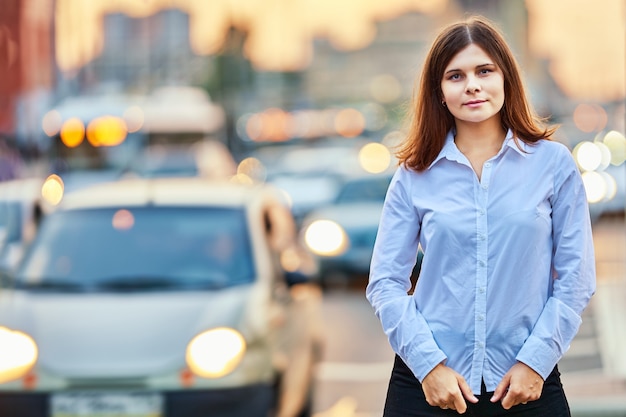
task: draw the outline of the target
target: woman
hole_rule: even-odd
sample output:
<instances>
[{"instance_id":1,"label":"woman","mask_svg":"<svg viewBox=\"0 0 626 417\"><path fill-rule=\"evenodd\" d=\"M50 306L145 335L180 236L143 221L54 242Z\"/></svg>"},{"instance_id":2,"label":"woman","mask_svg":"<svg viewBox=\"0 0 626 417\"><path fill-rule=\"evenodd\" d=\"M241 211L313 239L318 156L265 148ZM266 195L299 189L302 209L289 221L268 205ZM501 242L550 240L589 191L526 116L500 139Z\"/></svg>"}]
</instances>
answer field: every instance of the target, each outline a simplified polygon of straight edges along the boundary
<instances>
[{"instance_id":1,"label":"woman","mask_svg":"<svg viewBox=\"0 0 626 417\"><path fill-rule=\"evenodd\" d=\"M409 133L398 153L400 164L388 189L374 251L366 294L397 356L387 392L385 416L445 416L466 413L476 416L571 416L560 380L557 364L579 329L582 313L595 290L595 264L590 220L584 187L576 164L565 146L549 139L556 129L543 127L528 103L515 59L499 30L485 18L475 17L445 28L435 40L427 56L415 99ZM418 283L412 295L407 294L419 244L424 252Z\"/></svg>"}]
</instances>

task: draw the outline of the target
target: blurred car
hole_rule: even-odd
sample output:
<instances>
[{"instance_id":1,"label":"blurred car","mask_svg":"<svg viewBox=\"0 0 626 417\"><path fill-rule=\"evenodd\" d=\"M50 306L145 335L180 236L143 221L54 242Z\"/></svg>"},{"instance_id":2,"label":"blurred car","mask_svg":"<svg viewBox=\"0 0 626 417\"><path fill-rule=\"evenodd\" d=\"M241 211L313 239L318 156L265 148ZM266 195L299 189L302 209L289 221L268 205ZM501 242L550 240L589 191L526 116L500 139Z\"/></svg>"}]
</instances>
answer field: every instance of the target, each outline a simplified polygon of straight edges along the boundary
<instances>
[{"instance_id":1,"label":"blurred car","mask_svg":"<svg viewBox=\"0 0 626 417\"><path fill-rule=\"evenodd\" d=\"M0 416L19 417L129 416L174 417L229 416L310 416L313 391L313 370L321 354L322 342L319 319L320 289L309 280L317 271L295 239L295 226L288 210L270 186L247 186L196 178L127 179L67 193L59 206L43 218L36 236L15 273L3 276L0 292Z\"/></svg>"},{"instance_id":2,"label":"blurred car","mask_svg":"<svg viewBox=\"0 0 626 417\"><path fill-rule=\"evenodd\" d=\"M25 247L33 237L42 212L43 203L41 199L41 191L44 181L38 178L28 178L26 179L17 179L0 182L0 271L10 271L14 269L22 257Z\"/></svg>"},{"instance_id":3,"label":"blurred car","mask_svg":"<svg viewBox=\"0 0 626 417\"><path fill-rule=\"evenodd\" d=\"M224 144L218 141L210 139L206 139L187 144L159 144L146 147L129 166L123 177L157 178L162 177L186 177L201 176L207 178L229 178L236 174L236 164L230 152Z\"/></svg>"},{"instance_id":4,"label":"blurred car","mask_svg":"<svg viewBox=\"0 0 626 417\"><path fill-rule=\"evenodd\" d=\"M326 285L343 284L351 278L368 274L374 245L386 192L394 172L387 171L380 174L371 174L365 173L345 179L333 203L314 210L305 217L301 231L302 239L306 245L319 259L321 283ZM422 253L419 251L413 276L418 276Z\"/></svg>"},{"instance_id":5,"label":"blurred car","mask_svg":"<svg viewBox=\"0 0 626 417\"><path fill-rule=\"evenodd\" d=\"M359 150L370 141L361 139L343 140L333 140L321 141L305 145L287 145L263 148L258 150L253 154L267 169L266 181L281 189L288 197L296 222L300 225L304 217L310 212L316 208L332 204L339 191L343 178L363 171L359 159Z\"/></svg>"},{"instance_id":6,"label":"blurred car","mask_svg":"<svg viewBox=\"0 0 626 417\"><path fill-rule=\"evenodd\" d=\"M325 206L332 203L340 189L341 181L340 177L326 172L322 173L313 172L313 173L278 174L268 178L268 182L286 193L290 201L291 211L297 224L300 225L307 214L312 211L321 206Z\"/></svg>"}]
</instances>

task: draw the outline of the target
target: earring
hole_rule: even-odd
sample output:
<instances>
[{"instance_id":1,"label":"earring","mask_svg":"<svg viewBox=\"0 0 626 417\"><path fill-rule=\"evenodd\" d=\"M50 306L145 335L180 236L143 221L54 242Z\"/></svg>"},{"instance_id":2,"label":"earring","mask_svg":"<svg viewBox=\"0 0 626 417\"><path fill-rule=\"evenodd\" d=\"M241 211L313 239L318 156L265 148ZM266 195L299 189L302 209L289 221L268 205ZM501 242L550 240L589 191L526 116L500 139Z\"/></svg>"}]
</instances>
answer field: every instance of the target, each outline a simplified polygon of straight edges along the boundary
<instances>
[{"instance_id":1,"label":"earring","mask_svg":"<svg viewBox=\"0 0 626 417\"><path fill-rule=\"evenodd\" d=\"M442 106L446 107L446 102L442 100L441 102Z\"/></svg>"}]
</instances>

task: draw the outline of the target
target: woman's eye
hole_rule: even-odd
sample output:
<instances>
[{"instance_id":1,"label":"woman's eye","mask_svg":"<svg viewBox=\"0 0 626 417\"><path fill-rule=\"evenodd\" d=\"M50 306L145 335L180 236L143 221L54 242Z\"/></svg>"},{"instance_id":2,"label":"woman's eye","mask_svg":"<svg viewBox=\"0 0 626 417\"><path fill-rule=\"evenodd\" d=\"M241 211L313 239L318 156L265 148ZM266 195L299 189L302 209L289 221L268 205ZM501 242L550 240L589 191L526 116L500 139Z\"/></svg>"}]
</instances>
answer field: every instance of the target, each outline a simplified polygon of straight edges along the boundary
<instances>
[{"instance_id":1,"label":"woman's eye","mask_svg":"<svg viewBox=\"0 0 626 417\"><path fill-rule=\"evenodd\" d=\"M460 74L453 74L447 79L452 80L457 80L461 78Z\"/></svg>"},{"instance_id":2,"label":"woman's eye","mask_svg":"<svg viewBox=\"0 0 626 417\"><path fill-rule=\"evenodd\" d=\"M492 72L492 70L490 69L481 69L480 72L480 74L487 74Z\"/></svg>"}]
</instances>

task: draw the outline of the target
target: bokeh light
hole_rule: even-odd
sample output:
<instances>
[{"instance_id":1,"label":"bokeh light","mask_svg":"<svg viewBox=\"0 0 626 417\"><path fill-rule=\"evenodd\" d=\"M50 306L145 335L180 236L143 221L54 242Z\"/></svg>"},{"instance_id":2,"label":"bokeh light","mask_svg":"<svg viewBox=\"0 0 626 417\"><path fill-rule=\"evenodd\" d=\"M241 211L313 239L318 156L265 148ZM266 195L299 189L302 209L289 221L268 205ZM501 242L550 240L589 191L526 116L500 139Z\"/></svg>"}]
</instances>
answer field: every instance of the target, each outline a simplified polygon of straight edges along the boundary
<instances>
[{"instance_id":1,"label":"bokeh light","mask_svg":"<svg viewBox=\"0 0 626 417\"><path fill-rule=\"evenodd\" d=\"M587 196L588 203L596 203L602 201L606 197L607 193L607 184L604 178L600 173L593 171L582 172L582 177Z\"/></svg>"},{"instance_id":2,"label":"bokeh light","mask_svg":"<svg viewBox=\"0 0 626 417\"><path fill-rule=\"evenodd\" d=\"M381 74L372 78L370 85L370 93L376 100L382 103L390 103L399 99L402 92L402 86L396 77L390 74Z\"/></svg>"},{"instance_id":3,"label":"bokeh light","mask_svg":"<svg viewBox=\"0 0 626 417\"><path fill-rule=\"evenodd\" d=\"M245 174L240 173L231 177L229 181L233 183L240 184L248 185L252 185L254 184L254 180L247 175Z\"/></svg>"},{"instance_id":4,"label":"bokeh light","mask_svg":"<svg viewBox=\"0 0 626 417\"><path fill-rule=\"evenodd\" d=\"M144 123L144 112L141 107L137 106L132 106L124 111L123 118L125 122L128 132L133 133L139 131L143 127Z\"/></svg>"},{"instance_id":5,"label":"bokeh light","mask_svg":"<svg viewBox=\"0 0 626 417\"><path fill-rule=\"evenodd\" d=\"M341 110L336 114L335 121L335 128L338 134L345 137L355 137L361 134L365 128L365 119L362 113L355 109L350 108Z\"/></svg>"},{"instance_id":6,"label":"bokeh light","mask_svg":"<svg viewBox=\"0 0 626 417\"><path fill-rule=\"evenodd\" d=\"M42 186L41 193L42 196L45 201L52 205L58 205L61 201L63 197L64 193L64 184L63 180L57 174L52 174L47 177Z\"/></svg>"},{"instance_id":7,"label":"bokeh light","mask_svg":"<svg viewBox=\"0 0 626 417\"><path fill-rule=\"evenodd\" d=\"M600 162L596 170L599 171L604 171L610 165L611 161L611 152L609 148L601 141L594 141L593 144L597 147L600 152L601 157L600 158Z\"/></svg>"},{"instance_id":8,"label":"bokeh light","mask_svg":"<svg viewBox=\"0 0 626 417\"><path fill-rule=\"evenodd\" d=\"M585 171L593 171L597 169L602 162L602 152L596 144L592 142L586 141L582 141L576 145L573 151L574 158L581 169Z\"/></svg>"},{"instance_id":9,"label":"bokeh light","mask_svg":"<svg viewBox=\"0 0 626 417\"><path fill-rule=\"evenodd\" d=\"M606 126L608 121L608 117L606 111L600 106L596 104L591 104L581 103L575 109L573 115L574 122L577 128L586 133L603 130Z\"/></svg>"},{"instance_id":10,"label":"bokeh light","mask_svg":"<svg viewBox=\"0 0 626 417\"><path fill-rule=\"evenodd\" d=\"M87 131L87 139L94 147L103 146L117 146L125 140L127 135L127 129L124 120L120 118L112 116L102 116L93 120L88 124Z\"/></svg>"},{"instance_id":11,"label":"bokeh light","mask_svg":"<svg viewBox=\"0 0 626 417\"><path fill-rule=\"evenodd\" d=\"M599 174L602 176L605 182L606 186L605 196L604 196L603 200L608 201L614 199L617 194L617 182L613 176L606 172L600 172Z\"/></svg>"},{"instance_id":12,"label":"bokeh light","mask_svg":"<svg viewBox=\"0 0 626 417\"><path fill-rule=\"evenodd\" d=\"M45 114L42 120L42 129L46 135L51 137L59 133L61 129L62 123L62 117L60 113L56 110L52 110Z\"/></svg>"},{"instance_id":13,"label":"bokeh light","mask_svg":"<svg viewBox=\"0 0 626 417\"><path fill-rule=\"evenodd\" d=\"M613 130L610 131L604 136L603 143L607 146L611 153L611 164L617 166L622 164L626 159L626 137L621 133Z\"/></svg>"},{"instance_id":14,"label":"bokeh light","mask_svg":"<svg viewBox=\"0 0 626 417\"><path fill-rule=\"evenodd\" d=\"M370 143L363 146L360 150L358 155L359 163L364 170L371 173L379 173L383 172L389 168L391 160L391 156L389 150L383 145L379 143Z\"/></svg>"},{"instance_id":15,"label":"bokeh light","mask_svg":"<svg viewBox=\"0 0 626 417\"><path fill-rule=\"evenodd\" d=\"M186 357L187 363L192 371L199 376L210 378L217 378L226 375L234 370L241 360L246 350L246 341L240 333L233 329L222 327L224 328L216 328L202 333L194 337L187 347Z\"/></svg>"},{"instance_id":16,"label":"bokeh light","mask_svg":"<svg viewBox=\"0 0 626 417\"><path fill-rule=\"evenodd\" d=\"M128 230L132 228L134 224L135 220L133 214L129 210L123 209L119 209L121 210L116 211L112 219L112 223L113 227L117 230Z\"/></svg>"},{"instance_id":17,"label":"bokeh light","mask_svg":"<svg viewBox=\"0 0 626 417\"><path fill-rule=\"evenodd\" d=\"M237 175L244 175L254 181L259 182L264 182L266 178L267 172L266 168L260 160L256 158L252 157L248 157L240 162L237 168Z\"/></svg>"},{"instance_id":18,"label":"bokeh light","mask_svg":"<svg viewBox=\"0 0 626 417\"><path fill-rule=\"evenodd\" d=\"M38 350L36 343L28 334L18 331L14 331L0 325L0 383L7 382L22 376L37 362Z\"/></svg>"},{"instance_id":19,"label":"bokeh light","mask_svg":"<svg viewBox=\"0 0 626 417\"><path fill-rule=\"evenodd\" d=\"M313 253L323 256L336 256L342 254L347 250L349 242L344 230L340 225L330 220L316 220L307 227L304 233L304 240L306 244Z\"/></svg>"},{"instance_id":20,"label":"bokeh light","mask_svg":"<svg viewBox=\"0 0 626 417\"><path fill-rule=\"evenodd\" d=\"M60 135L61 140L68 148L72 148L76 147L80 145L84 139L85 133L85 128L84 124L80 119L76 118L71 118L64 122L61 128Z\"/></svg>"}]
</instances>

